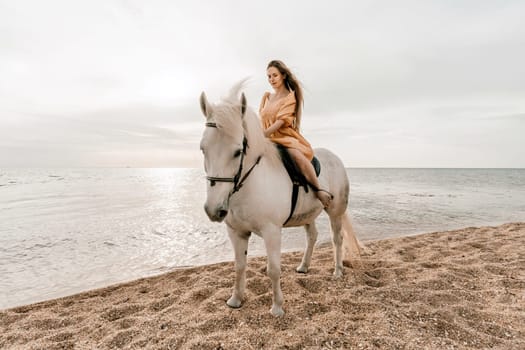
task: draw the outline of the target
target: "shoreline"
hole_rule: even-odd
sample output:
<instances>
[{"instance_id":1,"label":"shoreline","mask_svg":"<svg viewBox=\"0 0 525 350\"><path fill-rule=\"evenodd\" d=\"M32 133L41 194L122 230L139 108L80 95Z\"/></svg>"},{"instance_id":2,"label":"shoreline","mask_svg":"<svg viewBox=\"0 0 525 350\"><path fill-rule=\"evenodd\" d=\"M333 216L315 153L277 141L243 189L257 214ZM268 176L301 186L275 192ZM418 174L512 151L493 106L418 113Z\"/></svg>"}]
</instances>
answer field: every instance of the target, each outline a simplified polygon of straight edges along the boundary
<instances>
[{"instance_id":1,"label":"shoreline","mask_svg":"<svg viewBox=\"0 0 525 350\"><path fill-rule=\"evenodd\" d=\"M99 282L88 287L74 288L62 291L45 292L45 298L30 297L14 305L4 306L0 306L0 312L19 307L36 304L57 299L64 298L112 286L130 283L137 280L156 277L174 271L187 268L194 268L223 263L233 262L233 250L227 259L225 258L206 264L185 265L159 268L134 277L118 280L107 277L105 282ZM393 234L384 238L372 238L360 241L365 245L374 242L406 237L411 237L435 233L452 231L455 230L454 226L445 227L441 230L420 230L408 233L397 234ZM316 249L331 246L330 236L316 242ZM477 227L494 227L506 224L505 222L486 222L481 226L471 225L464 228ZM302 253L305 247L301 247L282 249L282 254L295 253ZM266 253L264 250L252 255L249 254L248 259L265 257ZM261 249L265 248L261 240ZM228 242L229 249L231 249L230 243Z\"/></svg>"},{"instance_id":2,"label":"shoreline","mask_svg":"<svg viewBox=\"0 0 525 350\"><path fill-rule=\"evenodd\" d=\"M302 252L283 253L281 282L285 300L284 308L286 313L282 318L275 318L268 313L271 303L270 281L265 274L265 257L249 257L245 301L240 309L229 309L224 302L230 296L234 275L233 262L174 269L168 272L38 303L0 310L0 348L44 348L48 349L79 348L152 348L214 349L259 348L353 348L364 349L404 347L410 349L433 348L525 348L525 223L517 222L498 226L470 227L449 231L427 233L365 242L368 249L359 268L346 267L344 278L335 281L331 275L333 268L331 245L316 246L309 274L298 274L294 271L302 256Z\"/></svg>"}]
</instances>

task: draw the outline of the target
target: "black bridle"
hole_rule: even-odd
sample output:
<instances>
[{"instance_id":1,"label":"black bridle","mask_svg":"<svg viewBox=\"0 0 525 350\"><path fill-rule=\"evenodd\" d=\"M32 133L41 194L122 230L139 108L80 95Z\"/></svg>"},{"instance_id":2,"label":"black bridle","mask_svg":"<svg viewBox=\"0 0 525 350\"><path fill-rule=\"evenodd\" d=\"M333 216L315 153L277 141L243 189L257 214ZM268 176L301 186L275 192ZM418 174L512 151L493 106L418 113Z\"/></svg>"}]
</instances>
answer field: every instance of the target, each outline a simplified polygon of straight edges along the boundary
<instances>
[{"instance_id":1,"label":"black bridle","mask_svg":"<svg viewBox=\"0 0 525 350\"><path fill-rule=\"evenodd\" d=\"M246 154L248 146L248 141L245 135L243 138L243 148L240 157L240 161L239 168L235 176L231 177L216 177L206 176L206 180L210 181L210 186L214 186L218 182L230 182L234 184L233 189L229 196L233 195L235 193L240 190L246 180L252 171L259 162L262 156L258 156L257 160L241 179L241 175L243 170L244 157ZM217 124L213 122L207 122L205 127L210 127L217 128Z\"/></svg>"}]
</instances>

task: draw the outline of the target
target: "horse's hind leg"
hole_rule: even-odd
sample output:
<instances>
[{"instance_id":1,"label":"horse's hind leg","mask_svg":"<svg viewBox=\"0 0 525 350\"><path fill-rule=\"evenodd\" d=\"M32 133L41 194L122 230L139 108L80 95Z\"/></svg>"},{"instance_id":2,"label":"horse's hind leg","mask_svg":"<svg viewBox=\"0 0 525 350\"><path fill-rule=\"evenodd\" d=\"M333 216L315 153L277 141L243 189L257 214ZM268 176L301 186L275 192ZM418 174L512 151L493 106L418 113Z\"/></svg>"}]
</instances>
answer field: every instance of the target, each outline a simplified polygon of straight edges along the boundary
<instances>
[{"instance_id":1,"label":"horse's hind leg","mask_svg":"<svg viewBox=\"0 0 525 350\"><path fill-rule=\"evenodd\" d=\"M227 305L233 308L238 308L241 306L244 295L246 276L246 270L247 250L250 233L245 233L236 231L228 226L229 237L233 246L235 255L235 267L236 277L232 296L227 300Z\"/></svg>"},{"instance_id":2,"label":"horse's hind leg","mask_svg":"<svg viewBox=\"0 0 525 350\"><path fill-rule=\"evenodd\" d=\"M335 264L334 275L337 278L342 277L343 273L343 252L342 245L343 241L342 222L342 216L330 216L330 220L332 231L332 238L334 250L334 260Z\"/></svg>"},{"instance_id":3,"label":"horse's hind leg","mask_svg":"<svg viewBox=\"0 0 525 350\"><path fill-rule=\"evenodd\" d=\"M304 225L306 231L307 237L307 243L304 255L303 256L302 261L299 267L295 270L300 273L307 273L309 268L314 247L317 240L318 233L314 220L312 223Z\"/></svg>"}]
</instances>

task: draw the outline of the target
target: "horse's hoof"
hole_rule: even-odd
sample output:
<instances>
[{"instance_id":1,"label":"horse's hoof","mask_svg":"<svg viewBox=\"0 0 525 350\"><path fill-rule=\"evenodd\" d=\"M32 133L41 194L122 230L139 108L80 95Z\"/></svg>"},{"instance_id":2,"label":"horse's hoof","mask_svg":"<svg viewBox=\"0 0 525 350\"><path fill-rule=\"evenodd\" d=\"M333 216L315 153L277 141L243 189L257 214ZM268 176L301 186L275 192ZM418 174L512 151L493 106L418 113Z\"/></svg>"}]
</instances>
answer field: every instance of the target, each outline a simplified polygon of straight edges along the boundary
<instances>
[{"instance_id":1,"label":"horse's hoof","mask_svg":"<svg viewBox=\"0 0 525 350\"><path fill-rule=\"evenodd\" d=\"M241 302L239 299L232 296L232 297L226 302L229 307L234 308L240 308L242 303Z\"/></svg>"},{"instance_id":2,"label":"horse's hoof","mask_svg":"<svg viewBox=\"0 0 525 350\"><path fill-rule=\"evenodd\" d=\"M271 310L271 314L276 317L280 317L284 315L284 312L282 308L277 306L272 306Z\"/></svg>"},{"instance_id":3,"label":"horse's hoof","mask_svg":"<svg viewBox=\"0 0 525 350\"><path fill-rule=\"evenodd\" d=\"M301 273L302 273L306 274L308 271L308 267L307 267L304 265L300 265L300 266L296 268L296 272Z\"/></svg>"}]
</instances>

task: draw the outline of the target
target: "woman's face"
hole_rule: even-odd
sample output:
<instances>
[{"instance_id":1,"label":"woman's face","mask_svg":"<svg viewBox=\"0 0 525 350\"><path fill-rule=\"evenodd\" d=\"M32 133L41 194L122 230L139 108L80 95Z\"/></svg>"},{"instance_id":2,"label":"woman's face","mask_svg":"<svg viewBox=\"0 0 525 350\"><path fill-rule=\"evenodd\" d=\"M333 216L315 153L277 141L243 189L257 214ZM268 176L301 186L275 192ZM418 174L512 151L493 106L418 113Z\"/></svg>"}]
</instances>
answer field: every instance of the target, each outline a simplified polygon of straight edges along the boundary
<instances>
[{"instance_id":1,"label":"woman's face","mask_svg":"<svg viewBox=\"0 0 525 350\"><path fill-rule=\"evenodd\" d=\"M280 73L278 69L272 66L267 69L267 74L268 80L273 89L276 90L280 89L283 86L284 82L284 78L282 74Z\"/></svg>"}]
</instances>

